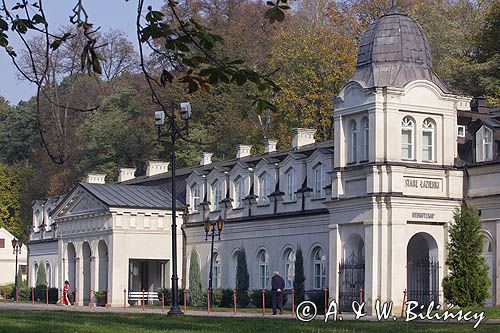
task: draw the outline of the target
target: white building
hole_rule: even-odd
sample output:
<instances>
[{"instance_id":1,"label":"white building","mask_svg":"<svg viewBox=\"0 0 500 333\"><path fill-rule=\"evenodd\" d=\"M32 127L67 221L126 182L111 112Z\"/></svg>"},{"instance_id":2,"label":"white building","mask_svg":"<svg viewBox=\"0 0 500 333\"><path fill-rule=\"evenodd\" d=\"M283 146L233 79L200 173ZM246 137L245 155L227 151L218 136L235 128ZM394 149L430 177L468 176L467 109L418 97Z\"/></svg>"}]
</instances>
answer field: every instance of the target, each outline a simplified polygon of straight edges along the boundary
<instances>
[{"instance_id":1,"label":"white building","mask_svg":"<svg viewBox=\"0 0 500 333\"><path fill-rule=\"evenodd\" d=\"M12 240L17 238L3 227L0 230L0 286L16 282L15 281L16 274L16 255L12 246ZM23 281L27 276L27 247L23 244L21 248L21 252L18 255L18 265L17 272L21 270ZM21 281L18 281L19 284Z\"/></svg>"},{"instance_id":2,"label":"white building","mask_svg":"<svg viewBox=\"0 0 500 333\"><path fill-rule=\"evenodd\" d=\"M343 309L362 294L368 310L372 310L376 299L394 302L393 312L401 311L404 290L408 291L407 298L425 303L443 300L441 281L449 273L445 264L448 228L453 219L453 213L463 199L468 200L480 211L485 235L484 255L489 265L492 284L488 305L500 305L499 243L500 231L500 112L487 106L481 98L474 99L453 94L433 71L429 45L419 25L408 16L392 11L370 25L360 43L356 71L335 99L334 125L336 141L315 142L313 129L294 129L291 149L276 151L276 140L266 140L265 153L251 155L251 146L239 144L235 159L212 163L210 153L202 153L200 165L177 170L178 198L187 208L182 223L183 243L178 252L182 254L183 286L188 287L187 280L190 252L196 251L201 262L203 287L207 289L210 264L210 244L205 241L204 220L223 217L226 221L221 240L215 243L213 287L233 288L235 284L236 256L242 248L246 250L251 289L269 288L270 271L279 270L285 278L287 289L292 288L296 251L300 245L304 256L306 289L311 292L328 286L331 298L337 299ZM142 189L170 186L170 173L152 162L145 176L134 178L134 172L127 168L120 177L121 185L80 185L60 202L51 217L58 227L56 231L59 280L75 277L77 288L102 285L93 278L86 282L87 260L93 272L99 271L95 257L103 241L109 251L108 286L113 292L113 304L124 300L115 294L126 286L136 289L126 267L133 271L133 258L169 261L170 252L161 253L170 243L168 204L141 211L141 218L133 217L133 206L119 207L99 198L99 194L119 188L136 189L129 197L137 201L149 198ZM78 196L97 197L89 213L72 212ZM30 266L45 245L38 244L34 233L30 252ZM135 246L137 238L144 244L158 244L153 246ZM74 271L72 257L79 268ZM93 177L96 181L103 182L103 178ZM158 226L153 233L150 225Z\"/></svg>"}]
</instances>

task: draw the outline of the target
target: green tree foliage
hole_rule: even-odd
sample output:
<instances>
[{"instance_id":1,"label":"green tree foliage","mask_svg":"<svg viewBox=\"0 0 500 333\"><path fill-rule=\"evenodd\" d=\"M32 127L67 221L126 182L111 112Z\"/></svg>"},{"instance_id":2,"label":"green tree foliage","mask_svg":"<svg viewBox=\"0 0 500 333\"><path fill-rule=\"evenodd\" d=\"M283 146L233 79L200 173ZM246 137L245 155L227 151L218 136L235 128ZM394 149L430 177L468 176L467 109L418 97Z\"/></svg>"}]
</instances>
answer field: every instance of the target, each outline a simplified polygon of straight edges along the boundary
<instances>
[{"instance_id":1,"label":"green tree foliage","mask_svg":"<svg viewBox=\"0 0 500 333\"><path fill-rule=\"evenodd\" d=\"M239 305L244 307L248 305L250 301L249 292L249 275L248 271L246 253L243 247L238 253L237 259L236 274L236 283L237 297L237 301Z\"/></svg>"},{"instance_id":2,"label":"green tree foliage","mask_svg":"<svg viewBox=\"0 0 500 333\"><path fill-rule=\"evenodd\" d=\"M297 248L295 263L295 271L293 285L295 293L296 302L299 304L305 300L305 284L304 263L304 259L301 247L299 245Z\"/></svg>"},{"instance_id":3,"label":"green tree foliage","mask_svg":"<svg viewBox=\"0 0 500 333\"><path fill-rule=\"evenodd\" d=\"M450 239L448 246L448 256L446 263L450 271L449 276L444 278L442 283L445 297L448 302L461 307L470 306L482 305L488 296L488 289L491 283L488 277L488 267L482 254L483 238L480 219L476 211L464 201L454 215L454 222L449 229Z\"/></svg>"},{"instance_id":4,"label":"green tree foliage","mask_svg":"<svg viewBox=\"0 0 500 333\"><path fill-rule=\"evenodd\" d=\"M38 267L36 279L36 285L37 287L42 286L47 286L47 276L45 268L43 263L41 263Z\"/></svg>"},{"instance_id":5,"label":"green tree foliage","mask_svg":"<svg viewBox=\"0 0 500 333\"><path fill-rule=\"evenodd\" d=\"M194 247L191 252L190 260L189 275L189 288L191 304L194 306L201 306L203 301L203 296L201 282L201 275L199 262L198 255Z\"/></svg>"}]
</instances>

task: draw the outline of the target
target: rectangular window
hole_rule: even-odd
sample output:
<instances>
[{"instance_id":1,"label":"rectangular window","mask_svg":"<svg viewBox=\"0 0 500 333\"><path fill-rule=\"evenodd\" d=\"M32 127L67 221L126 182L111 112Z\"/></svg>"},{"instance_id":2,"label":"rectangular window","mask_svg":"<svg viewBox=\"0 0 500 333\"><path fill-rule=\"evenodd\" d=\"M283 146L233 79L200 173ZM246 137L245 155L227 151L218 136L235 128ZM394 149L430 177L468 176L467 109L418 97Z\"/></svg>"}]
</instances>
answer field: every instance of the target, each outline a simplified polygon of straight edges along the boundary
<instances>
[{"instance_id":1,"label":"rectangular window","mask_svg":"<svg viewBox=\"0 0 500 333\"><path fill-rule=\"evenodd\" d=\"M5 239L1 238L0 239L0 248L5 248Z\"/></svg>"},{"instance_id":2,"label":"rectangular window","mask_svg":"<svg viewBox=\"0 0 500 333\"><path fill-rule=\"evenodd\" d=\"M369 128L367 127L364 128L363 147L363 159L364 161L368 161L369 157Z\"/></svg>"},{"instance_id":3,"label":"rectangular window","mask_svg":"<svg viewBox=\"0 0 500 333\"><path fill-rule=\"evenodd\" d=\"M294 201L295 199L295 193L294 193L296 189L295 178L295 174L294 170L290 170L287 174L287 192L286 190L287 201Z\"/></svg>"},{"instance_id":4,"label":"rectangular window","mask_svg":"<svg viewBox=\"0 0 500 333\"><path fill-rule=\"evenodd\" d=\"M23 275L27 275L27 265L20 265L21 274Z\"/></svg>"},{"instance_id":5,"label":"rectangular window","mask_svg":"<svg viewBox=\"0 0 500 333\"><path fill-rule=\"evenodd\" d=\"M215 182L217 183L212 184L211 189L211 194L213 202L212 203L213 210L218 210L220 209L221 193L221 187L219 182Z\"/></svg>"},{"instance_id":6,"label":"rectangular window","mask_svg":"<svg viewBox=\"0 0 500 333\"><path fill-rule=\"evenodd\" d=\"M491 130L484 128L484 157L486 161L489 161L493 159L493 133Z\"/></svg>"},{"instance_id":7,"label":"rectangular window","mask_svg":"<svg viewBox=\"0 0 500 333\"><path fill-rule=\"evenodd\" d=\"M198 185L192 189L192 210L194 211L198 211L199 206L200 202L200 186Z\"/></svg>"},{"instance_id":8,"label":"rectangular window","mask_svg":"<svg viewBox=\"0 0 500 333\"><path fill-rule=\"evenodd\" d=\"M264 203L262 204L268 203L269 199L267 196L271 193L270 192L269 175L266 173L260 176L259 179L259 199L260 203Z\"/></svg>"},{"instance_id":9,"label":"rectangular window","mask_svg":"<svg viewBox=\"0 0 500 333\"><path fill-rule=\"evenodd\" d=\"M423 139L422 145L423 153L422 159L425 161L434 161L433 150L433 132L431 131L423 131L423 135L422 139Z\"/></svg>"},{"instance_id":10,"label":"rectangular window","mask_svg":"<svg viewBox=\"0 0 500 333\"><path fill-rule=\"evenodd\" d=\"M244 183L243 184L243 179L239 178L235 183L234 186L235 194L234 196L235 208L238 208L243 206L244 191L243 187Z\"/></svg>"},{"instance_id":11,"label":"rectangular window","mask_svg":"<svg viewBox=\"0 0 500 333\"><path fill-rule=\"evenodd\" d=\"M268 285L269 277L269 271L268 264L262 263L260 264L259 265L259 276L260 288L263 289L267 289Z\"/></svg>"},{"instance_id":12,"label":"rectangular window","mask_svg":"<svg viewBox=\"0 0 500 333\"><path fill-rule=\"evenodd\" d=\"M413 159L413 131L410 129L403 129L402 132L402 158L405 159Z\"/></svg>"},{"instance_id":13,"label":"rectangular window","mask_svg":"<svg viewBox=\"0 0 500 333\"><path fill-rule=\"evenodd\" d=\"M324 192L325 180L324 169L324 165L320 165L314 169L314 197L317 198L321 198L325 197Z\"/></svg>"}]
</instances>

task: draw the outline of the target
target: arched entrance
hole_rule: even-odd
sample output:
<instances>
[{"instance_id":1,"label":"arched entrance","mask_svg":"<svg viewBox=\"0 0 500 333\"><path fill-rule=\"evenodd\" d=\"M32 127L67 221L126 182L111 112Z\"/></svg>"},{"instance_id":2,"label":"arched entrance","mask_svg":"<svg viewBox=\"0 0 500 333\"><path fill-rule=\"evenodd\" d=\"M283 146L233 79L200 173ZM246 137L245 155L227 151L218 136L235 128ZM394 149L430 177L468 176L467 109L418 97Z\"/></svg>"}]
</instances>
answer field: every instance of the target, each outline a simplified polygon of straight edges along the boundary
<instances>
[{"instance_id":1,"label":"arched entrance","mask_svg":"<svg viewBox=\"0 0 500 333\"><path fill-rule=\"evenodd\" d=\"M108 288L108 249L104 240L100 240L98 246L98 285L97 289L100 291L106 291Z\"/></svg>"},{"instance_id":2,"label":"arched entrance","mask_svg":"<svg viewBox=\"0 0 500 333\"><path fill-rule=\"evenodd\" d=\"M341 311L348 312L352 312L352 302L356 301L360 302L364 297L365 265L364 252L365 254L363 238L356 234L352 234L344 244L343 257L339 266L339 307Z\"/></svg>"},{"instance_id":3,"label":"arched entrance","mask_svg":"<svg viewBox=\"0 0 500 333\"><path fill-rule=\"evenodd\" d=\"M417 233L409 240L407 248L407 283L408 301L416 301L421 305L427 305L433 300L435 304L439 304L439 272L438 249L437 243L433 237L426 233Z\"/></svg>"},{"instance_id":4,"label":"arched entrance","mask_svg":"<svg viewBox=\"0 0 500 333\"><path fill-rule=\"evenodd\" d=\"M68 280L70 284L70 291L74 291L75 287L76 287L75 283L76 271L76 251L74 245L70 242L67 246L67 250L68 270L67 274Z\"/></svg>"},{"instance_id":5,"label":"arched entrance","mask_svg":"<svg viewBox=\"0 0 500 333\"><path fill-rule=\"evenodd\" d=\"M490 280L490 286L488 290L489 298L485 302L485 306L493 306L494 302L493 302L495 294L495 278L494 280L495 275L494 254L494 246L493 239L490 234L485 232L483 237L483 249L482 254L485 259L487 265L489 269L488 272L488 276Z\"/></svg>"},{"instance_id":6,"label":"arched entrance","mask_svg":"<svg viewBox=\"0 0 500 333\"><path fill-rule=\"evenodd\" d=\"M83 278L83 302L88 304L89 300L90 300L91 276L91 267L90 263L91 259L91 250L90 246L88 242L84 242L82 248L83 266L83 270L82 274Z\"/></svg>"}]
</instances>

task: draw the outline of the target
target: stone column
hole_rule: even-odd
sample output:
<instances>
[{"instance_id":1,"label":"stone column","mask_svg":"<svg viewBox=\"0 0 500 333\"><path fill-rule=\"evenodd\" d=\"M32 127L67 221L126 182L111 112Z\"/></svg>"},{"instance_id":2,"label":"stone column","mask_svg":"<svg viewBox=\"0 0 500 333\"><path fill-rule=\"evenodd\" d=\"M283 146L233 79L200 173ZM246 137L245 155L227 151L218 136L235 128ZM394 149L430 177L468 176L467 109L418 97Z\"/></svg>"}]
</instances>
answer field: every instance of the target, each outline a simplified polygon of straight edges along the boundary
<instances>
[{"instance_id":1,"label":"stone column","mask_svg":"<svg viewBox=\"0 0 500 333\"><path fill-rule=\"evenodd\" d=\"M75 275L75 284L77 291L77 296L75 302L76 305L81 306L83 305L83 298L84 294L83 281L84 277L83 276L83 261L81 257L75 257L76 274Z\"/></svg>"},{"instance_id":2,"label":"stone column","mask_svg":"<svg viewBox=\"0 0 500 333\"><path fill-rule=\"evenodd\" d=\"M341 243L338 224L329 224L329 247L328 264L328 276L329 284L328 282L329 294L330 300L335 299L338 305L339 281L339 266L341 255Z\"/></svg>"},{"instance_id":3,"label":"stone column","mask_svg":"<svg viewBox=\"0 0 500 333\"><path fill-rule=\"evenodd\" d=\"M90 276L89 276L91 283L90 281L90 286L93 291L99 291L98 288L98 277L99 279L98 272L97 259L95 256L91 256L90 259ZM94 300L94 296L90 294L91 299Z\"/></svg>"}]
</instances>

